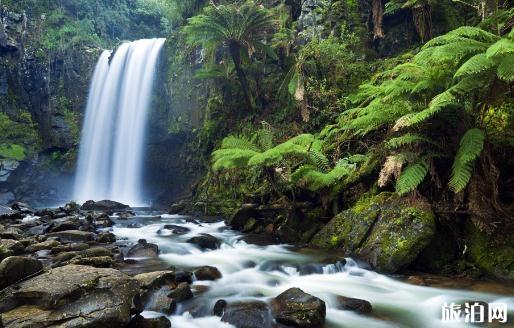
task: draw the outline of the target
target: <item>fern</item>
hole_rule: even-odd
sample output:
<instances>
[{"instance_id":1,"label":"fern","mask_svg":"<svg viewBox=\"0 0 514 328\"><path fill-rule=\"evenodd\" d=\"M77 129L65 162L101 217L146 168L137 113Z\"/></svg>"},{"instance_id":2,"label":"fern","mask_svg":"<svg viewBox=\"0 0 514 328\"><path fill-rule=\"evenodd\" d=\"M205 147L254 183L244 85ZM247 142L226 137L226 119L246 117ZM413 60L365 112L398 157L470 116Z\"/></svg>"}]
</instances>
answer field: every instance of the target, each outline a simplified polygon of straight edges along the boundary
<instances>
[{"instance_id":1,"label":"fern","mask_svg":"<svg viewBox=\"0 0 514 328\"><path fill-rule=\"evenodd\" d=\"M328 159L322 152L315 149L310 149L309 152L309 159L312 164L320 171L324 173L326 173L330 168L330 163Z\"/></svg>"},{"instance_id":2,"label":"fern","mask_svg":"<svg viewBox=\"0 0 514 328\"><path fill-rule=\"evenodd\" d=\"M397 149L404 146L409 145L425 142L431 142L431 140L423 136L416 134L408 133L404 135L399 137L392 138L386 142L386 147L389 149Z\"/></svg>"},{"instance_id":3,"label":"fern","mask_svg":"<svg viewBox=\"0 0 514 328\"><path fill-rule=\"evenodd\" d=\"M468 60L462 65L460 67L454 75L456 78L461 77L480 74L486 71L493 69L496 65L494 61L484 53L480 53L472 57Z\"/></svg>"},{"instance_id":4,"label":"fern","mask_svg":"<svg viewBox=\"0 0 514 328\"><path fill-rule=\"evenodd\" d=\"M514 81L514 55L509 55L504 58L498 66L497 70L497 74L498 78L502 80L510 83Z\"/></svg>"},{"instance_id":5,"label":"fern","mask_svg":"<svg viewBox=\"0 0 514 328\"><path fill-rule=\"evenodd\" d=\"M229 136L225 138L224 138L222 142L221 148L224 149L237 149L248 150L259 151L261 150L255 143L244 137L238 136Z\"/></svg>"},{"instance_id":6,"label":"fern","mask_svg":"<svg viewBox=\"0 0 514 328\"><path fill-rule=\"evenodd\" d=\"M476 159L480 156L484 146L485 134L481 129L474 128L467 131L462 138L460 142L460 147L455 158L452 170L452 175L449 184L450 188L455 192L461 192L468 184L472 174L473 164Z\"/></svg>"},{"instance_id":7,"label":"fern","mask_svg":"<svg viewBox=\"0 0 514 328\"><path fill-rule=\"evenodd\" d=\"M487 58L491 59L514 54L514 41L510 40L506 38L502 38L488 48L486 54Z\"/></svg>"},{"instance_id":8,"label":"fern","mask_svg":"<svg viewBox=\"0 0 514 328\"><path fill-rule=\"evenodd\" d=\"M418 163L409 165L408 167L403 170L401 174L396 183L396 191L402 195L414 190L422 183L426 176L428 172L428 165L424 162L420 162Z\"/></svg>"}]
</instances>

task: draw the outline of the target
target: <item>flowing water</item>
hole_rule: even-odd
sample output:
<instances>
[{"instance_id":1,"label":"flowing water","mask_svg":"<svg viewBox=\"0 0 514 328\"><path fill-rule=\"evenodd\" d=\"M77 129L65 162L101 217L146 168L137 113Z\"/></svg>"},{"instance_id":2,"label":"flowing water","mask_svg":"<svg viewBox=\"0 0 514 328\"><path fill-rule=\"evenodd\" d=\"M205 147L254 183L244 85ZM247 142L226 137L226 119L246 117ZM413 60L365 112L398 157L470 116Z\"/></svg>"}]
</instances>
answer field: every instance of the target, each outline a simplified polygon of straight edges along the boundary
<instances>
[{"instance_id":1,"label":"flowing water","mask_svg":"<svg viewBox=\"0 0 514 328\"><path fill-rule=\"evenodd\" d=\"M120 239L130 244L142 238L159 245L161 252L159 260L170 266L187 269L208 265L217 267L224 276L215 282L195 281L192 286L208 286L207 291L195 297L193 301L180 305L175 314L169 317L174 328L232 327L211 314L216 300L223 299L227 301L256 300L267 301L291 287L297 287L324 300L327 305L327 327L378 327L468 327L465 323L444 324L440 319L443 303L474 301L505 303L510 310L514 309L514 297L484 292L426 287L408 284L384 275L361 268L351 259L343 261L332 260L331 264L326 255L299 250L287 245L276 245L260 246L245 242L242 234L227 228L223 222L207 223L196 223L185 217L169 215L156 216L142 216L130 221L118 220L113 232ZM365 316L337 309L337 295L368 300L373 305L373 315ZM185 241L201 233L208 233L220 239L223 243L219 249L203 251ZM190 232L184 235L174 235L162 227L167 224L174 224L189 228ZM146 310L142 315L150 317L163 315Z\"/></svg>"},{"instance_id":2,"label":"flowing water","mask_svg":"<svg viewBox=\"0 0 514 328\"><path fill-rule=\"evenodd\" d=\"M96 200L109 199L136 205L142 204L141 185L143 149L145 132L146 118L151 100L156 64L165 39L146 39L122 44L114 54L110 51L103 52L96 66L89 94L81 140L74 194L74 199L80 203L90 199Z\"/></svg>"}]
</instances>

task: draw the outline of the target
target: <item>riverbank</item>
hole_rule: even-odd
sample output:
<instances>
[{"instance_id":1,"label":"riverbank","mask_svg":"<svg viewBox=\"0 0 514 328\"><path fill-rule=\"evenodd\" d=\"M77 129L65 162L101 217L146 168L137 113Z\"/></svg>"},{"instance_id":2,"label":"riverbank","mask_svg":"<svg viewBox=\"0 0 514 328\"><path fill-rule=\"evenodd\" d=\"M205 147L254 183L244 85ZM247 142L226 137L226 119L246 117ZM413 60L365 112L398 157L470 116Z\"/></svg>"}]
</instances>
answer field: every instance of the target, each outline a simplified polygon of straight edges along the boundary
<instances>
[{"instance_id":1,"label":"riverbank","mask_svg":"<svg viewBox=\"0 0 514 328\"><path fill-rule=\"evenodd\" d=\"M292 324L303 327L321 327L324 321L327 327L353 327L433 326L440 324L440 309L444 302L470 300L486 302L503 301L514 309L514 292L498 282L408 273L408 276L386 276L366 269L339 252L329 252L294 246L278 245L264 235L243 234L229 228L223 221L149 211L136 211L114 202L88 203L80 207L72 203L53 210L34 210L23 204L15 204L12 209L2 207L0 243L2 247L0 307L4 327L26 327L56 323L74 326L85 325L119 327L168 327L171 321L173 327L228 327L228 323L241 327L286 327Z\"/></svg>"}]
</instances>

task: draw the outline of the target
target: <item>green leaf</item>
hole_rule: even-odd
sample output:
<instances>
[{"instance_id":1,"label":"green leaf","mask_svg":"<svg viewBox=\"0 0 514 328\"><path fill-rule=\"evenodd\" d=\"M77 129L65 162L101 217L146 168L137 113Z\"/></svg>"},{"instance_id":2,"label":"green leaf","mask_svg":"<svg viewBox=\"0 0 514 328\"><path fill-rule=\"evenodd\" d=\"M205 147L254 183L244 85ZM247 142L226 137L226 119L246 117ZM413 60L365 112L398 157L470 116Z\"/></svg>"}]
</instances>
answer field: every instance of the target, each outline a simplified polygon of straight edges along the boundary
<instances>
[{"instance_id":1,"label":"green leaf","mask_svg":"<svg viewBox=\"0 0 514 328\"><path fill-rule=\"evenodd\" d=\"M293 95L295 94L299 84L299 81L300 77L298 72L296 71L295 71L288 85L288 90L291 95Z\"/></svg>"},{"instance_id":2,"label":"green leaf","mask_svg":"<svg viewBox=\"0 0 514 328\"><path fill-rule=\"evenodd\" d=\"M421 163L412 164L402 171L402 172L396 183L396 191L402 195L414 190L422 183L426 176L428 172L428 167L426 163L420 162Z\"/></svg>"},{"instance_id":3,"label":"green leaf","mask_svg":"<svg viewBox=\"0 0 514 328\"><path fill-rule=\"evenodd\" d=\"M491 58L490 59L508 55L510 55L514 54L514 42L506 38L502 38L491 46L488 49L486 53L487 54L487 58Z\"/></svg>"},{"instance_id":4,"label":"green leaf","mask_svg":"<svg viewBox=\"0 0 514 328\"><path fill-rule=\"evenodd\" d=\"M456 193L462 191L468 184L472 174L473 166L474 161L480 156L484 146L485 134L481 129L474 128L467 131L462 138L460 142L460 147L456 155L452 169L452 175L449 184L450 188Z\"/></svg>"},{"instance_id":5,"label":"green leaf","mask_svg":"<svg viewBox=\"0 0 514 328\"><path fill-rule=\"evenodd\" d=\"M514 80L514 55L511 55L504 58L499 65L497 70L497 74L498 78L504 81L509 82L513 82Z\"/></svg>"},{"instance_id":6,"label":"green leaf","mask_svg":"<svg viewBox=\"0 0 514 328\"><path fill-rule=\"evenodd\" d=\"M485 54L481 53L476 55L472 57L463 64L457 71L454 76L457 78L466 76L479 74L489 70L493 69L496 65L495 61L493 60Z\"/></svg>"}]
</instances>

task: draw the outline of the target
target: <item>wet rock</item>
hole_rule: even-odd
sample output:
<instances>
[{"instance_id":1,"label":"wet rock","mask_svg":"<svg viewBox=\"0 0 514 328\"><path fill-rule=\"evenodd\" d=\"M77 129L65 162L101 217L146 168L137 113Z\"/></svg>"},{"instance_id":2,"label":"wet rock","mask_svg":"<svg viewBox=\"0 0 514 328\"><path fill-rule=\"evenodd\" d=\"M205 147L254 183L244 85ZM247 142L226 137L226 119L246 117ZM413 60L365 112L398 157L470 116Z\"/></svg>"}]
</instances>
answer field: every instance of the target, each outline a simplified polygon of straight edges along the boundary
<instances>
[{"instance_id":1,"label":"wet rock","mask_svg":"<svg viewBox=\"0 0 514 328\"><path fill-rule=\"evenodd\" d=\"M74 258L68 262L71 264L82 265L93 266L91 267L102 268L109 268L113 266L113 260L111 256L100 256L96 257L80 257Z\"/></svg>"},{"instance_id":2,"label":"wet rock","mask_svg":"<svg viewBox=\"0 0 514 328\"><path fill-rule=\"evenodd\" d=\"M91 247L86 243L70 243L65 245L60 245L56 247L51 248L51 253L53 254L57 254L62 252L79 251L83 251Z\"/></svg>"},{"instance_id":3,"label":"wet rock","mask_svg":"<svg viewBox=\"0 0 514 328\"><path fill-rule=\"evenodd\" d=\"M115 224L114 223L111 219L108 214L104 213L100 213L99 215L93 214L87 215L86 220L92 224L97 228L104 228L111 227Z\"/></svg>"},{"instance_id":4,"label":"wet rock","mask_svg":"<svg viewBox=\"0 0 514 328\"><path fill-rule=\"evenodd\" d=\"M100 243L112 243L116 242L116 237L113 233L107 232L103 232L98 234L97 241Z\"/></svg>"},{"instance_id":5,"label":"wet rock","mask_svg":"<svg viewBox=\"0 0 514 328\"><path fill-rule=\"evenodd\" d=\"M118 219L121 220L127 220L131 218L135 217L135 213L130 211L126 211L128 212L119 213L118 215Z\"/></svg>"},{"instance_id":6,"label":"wet rock","mask_svg":"<svg viewBox=\"0 0 514 328\"><path fill-rule=\"evenodd\" d=\"M104 200L96 202L91 200L90 200L86 202L80 207L81 210L88 211L103 211L107 212L112 211L110 212L128 210L130 207L127 205L117 202L108 200Z\"/></svg>"},{"instance_id":7,"label":"wet rock","mask_svg":"<svg viewBox=\"0 0 514 328\"><path fill-rule=\"evenodd\" d=\"M0 295L0 305L1 319L6 328L59 326L68 327L124 327L130 320L131 316L130 311L132 302L139 289L136 281L123 273L113 269L94 268L89 266L69 265L54 269L4 290ZM32 305L17 306L22 303Z\"/></svg>"},{"instance_id":8,"label":"wet rock","mask_svg":"<svg viewBox=\"0 0 514 328\"><path fill-rule=\"evenodd\" d=\"M167 287L163 287L156 290L153 290L142 296L142 299L145 301L146 305L145 309L151 311L159 312L164 313L169 315L173 313L176 309L177 305L177 300L169 296L171 290Z\"/></svg>"},{"instance_id":9,"label":"wet rock","mask_svg":"<svg viewBox=\"0 0 514 328\"><path fill-rule=\"evenodd\" d=\"M112 257L112 251L104 247L92 247L82 251L80 254L85 257L94 257L107 256Z\"/></svg>"},{"instance_id":10,"label":"wet rock","mask_svg":"<svg viewBox=\"0 0 514 328\"><path fill-rule=\"evenodd\" d=\"M175 271L175 282L180 283L185 282L189 284L191 284L193 281L192 276L193 278L193 274L190 272L181 271L177 271L176 273Z\"/></svg>"},{"instance_id":11,"label":"wet rock","mask_svg":"<svg viewBox=\"0 0 514 328\"><path fill-rule=\"evenodd\" d=\"M58 238L61 242L66 243L74 243L85 242L94 240L96 234L89 232L77 230L67 230L69 231L65 231L50 233L46 236L52 238L50 237Z\"/></svg>"},{"instance_id":12,"label":"wet rock","mask_svg":"<svg viewBox=\"0 0 514 328\"><path fill-rule=\"evenodd\" d=\"M228 303L225 300L221 299L217 301L216 302L213 309L213 314L220 317L222 316L226 307Z\"/></svg>"},{"instance_id":13,"label":"wet rock","mask_svg":"<svg viewBox=\"0 0 514 328\"><path fill-rule=\"evenodd\" d=\"M14 220L20 219L22 218L22 214L18 211L14 210L7 206L0 205L0 221L11 220L11 221Z\"/></svg>"},{"instance_id":14,"label":"wet rock","mask_svg":"<svg viewBox=\"0 0 514 328\"><path fill-rule=\"evenodd\" d=\"M165 285L172 285L175 281L175 275L173 271L157 271L155 272L145 273L134 276L134 277L138 282L141 288L146 289L152 289L161 287Z\"/></svg>"},{"instance_id":15,"label":"wet rock","mask_svg":"<svg viewBox=\"0 0 514 328\"><path fill-rule=\"evenodd\" d=\"M165 225L163 228L158 230L157 233L160 234L170 233L176 235L188 234L186 233L190 232L190 229L189 228L180 226L178 225Z\"/></svg>"},{"instance_id":16,"label":"wet rock","mask_svg":"<svg viewBox=\"0 0 514 328\"><path fill-rule=\"evenodd\" d=\"M220 314L220 307L223 306L222 315L221 320L240 328L269 328L273 327L273 320L269 306L264 302L259 301L237 302L226 304L220 303L221 300L215 304L215 313Z\"/></svg>"},{"instance_id":17,"label":"wet rock","mask_svg":"<svg viewBox=\"0 0 514 328\"><path fill-rule=\"evenodd\" d=\"M73 230L79 230L80 226L80 223L76 221L68 220L61 220L63 221L53 223L48 230L50 231L48 232L59 232Z\"/></svg>"},{"instance_id":18,"label":"wet rock","mask_svg":"<svg viewBox=\"0 0 514 328\"><path fill-rule=\"evenodd\" d=\"M273 299L272 298L271 305L273 314L277 322L287 325L291 325L303 328L310 328L321 327L324 325L326 313L326 304L320 299L304 292L298 288L290 288Z\"/></svg>"},{"instance_id":19,"label":"wet rock","mask_svg":"<svg viewBox=\"0 0 514 328\"><path fill-rule=\"evenodd\" d=\"M226 220L226 224L238 230L242 230L248 222L260 216L257 210L257 206L254 204L243 204L241 208L236 211L231 217Z\"/></svg>"},{"instance_id":20,"label":"wet rock","mask_svg":"<svg viewBox=\"0 0 514 328\"><path fill-rule=\"evenodd\" d=\"M45 250L49 250L59 246L61 244L56 240L52 239L48 239L48 240L28 246L25 250L28 253L36 252L38 251Z\"/></svg>"},{"instance_id":21,"label":"wet rock","mask_svg":"<svg viewBox=\"0 0 514 328\"><path fill-rule=\"evenodd\" d=\"M222 275L219 270L215 267L209 266L204 266L195 271L195 276L197 280L215 280L219 279L223 276Z\"/></svg>"},{"instance_id":22,"label":"wet rock","mask_svg":"<svg viewBox=\"0 0 514 328\"><path fill-rule=\"evenodd\" d=\"M150 243L149 243L144 239L140 239L137 244L130 248L126 255L129 257L158 257L159 251L158 246L154 244Z\"/></svg>"},{"instance_id":23,"label":"wet rock","mask_svg":"<svg viewBox=\"0 0 514 328\"><path fill-rule=\"evenodd\" d=\"M197 245L199 248L204 249L209 249L213 250L219 248L219 247L221 243L219 239L209 234L203 234L191 238L186 242L191 243Z\"/></svg>"},{"instance_id":24,"label":"wet rock","mask_svg":"<svg viewBox=\"0 0 514 328\"><path fill-rule=\"evenodd\" d=\"M42 224L30 228L26 231L28 234L34 236L41 235L47 232L50 226L49 224Z\"/></svg>"},{"instance_id":25,"label":"wet rock","mask_svg":"<svg viewBox=\"0 0 514 328\"><path fill-rule=\"evenodd\" d=\"M428 245L435 232L435 218L428 204L420 200L415 203L407 202L403 199L389 193L383 193L376 196L361 199L354 207L339 214L335 217L312 239L311 244L319 247L333 249L342 249L348 253L352 252L368 262L377 270L387 272L395 272L407 266L416 259L417 255Z\"/></svg>"},{"instance_id":26,"label":"wet rock","mask_svg":"<svg viewBox=\"0 0 514 328\"><path fill-rule=\"evenodd\" d=\"M28 204L20 202L16 202L16 203L11 204L11 209L12 209L19 212L23 214L28 214L32 215L37 212L36 211L35 209L31 208Z\"/></svg>"},{"instance_id":27,"label":"wet rock","mask_svg":"<svg viewBox=\"0 0 514 328\"><path fill-rule=\"evenodd\" d=\"M372 308L371 303L365 300L353 298L350 298L342 296L338 296L337 298L338 304L338 308L339 308L343 310L353 311L360 314L368 314L372 312Z\"/></svg>"},{"instance_id":28,"label":"wet rock","mask_svg":"<svg viewBox=\"0 0 514 328\"><path fill-rule=\"evenodd\" d=\"M25 247L23 243L22 242L10 239L0 239L0 260L8 256L15 255L19 255L23 253L25 249Z\"/></svg>"},{"instance_id":29,"label":"wet rock","mask_svg":"<svg viewBox=\"0 0 514 328\"><path fill-rule=\"evenodd\" d=\"M127 328L169 328L171 327L171 323L167 318L163 316L156 318L145 318L141 315L137 315L132 318L130 322L127 326Z\"/></svg>"},{"instance_id":30,"label":"wet rock","mask_svg":"<svg viewBox=\"0 0 514 328\"><path fill-rule=\"evenodd\" d=\"M78 254L80 253L71 251L69 252L63 252L59 254L53 258L54 263L58 263L58 264L62 265L62 263L69 261L74 258L80 255Z\"/></svg>"},{"instance_id":31,"label":"wet rock","mask_svg":"<svg viewBox=\"0 0 514 328\"><path fill-rule=\"evenodd\" d=\"M169 297L174 299L178 302L180 302L188 300L194 297L190 287L188 283L183 282L178 284L177 287L168 294Z\"/></svg>"},{"instance_id":32,"label":"wet rock","mask_svg":"<svg viewBox=\"0 0 514 328\"><path fill-rule=\"evenodd\" d=\"M42 271L43 267L42 263L37 260L32 258L15 256L11 256L4 259L0 264L0 289L4 288L23 279Z\"/></svg>"},{"instance_id":33,"label":"wet rock","mask_svg":"<svg viewBox=\"0 0 514 328\"><path fill-rule=\"evenodd\" d=\"M4 229L3 231L0 231L0 238L3 239L8 239L19 240L23 238L22 236L23 232L21 229L13 227L9 227L11 228Z\"/></svg>"}]
</instances>

